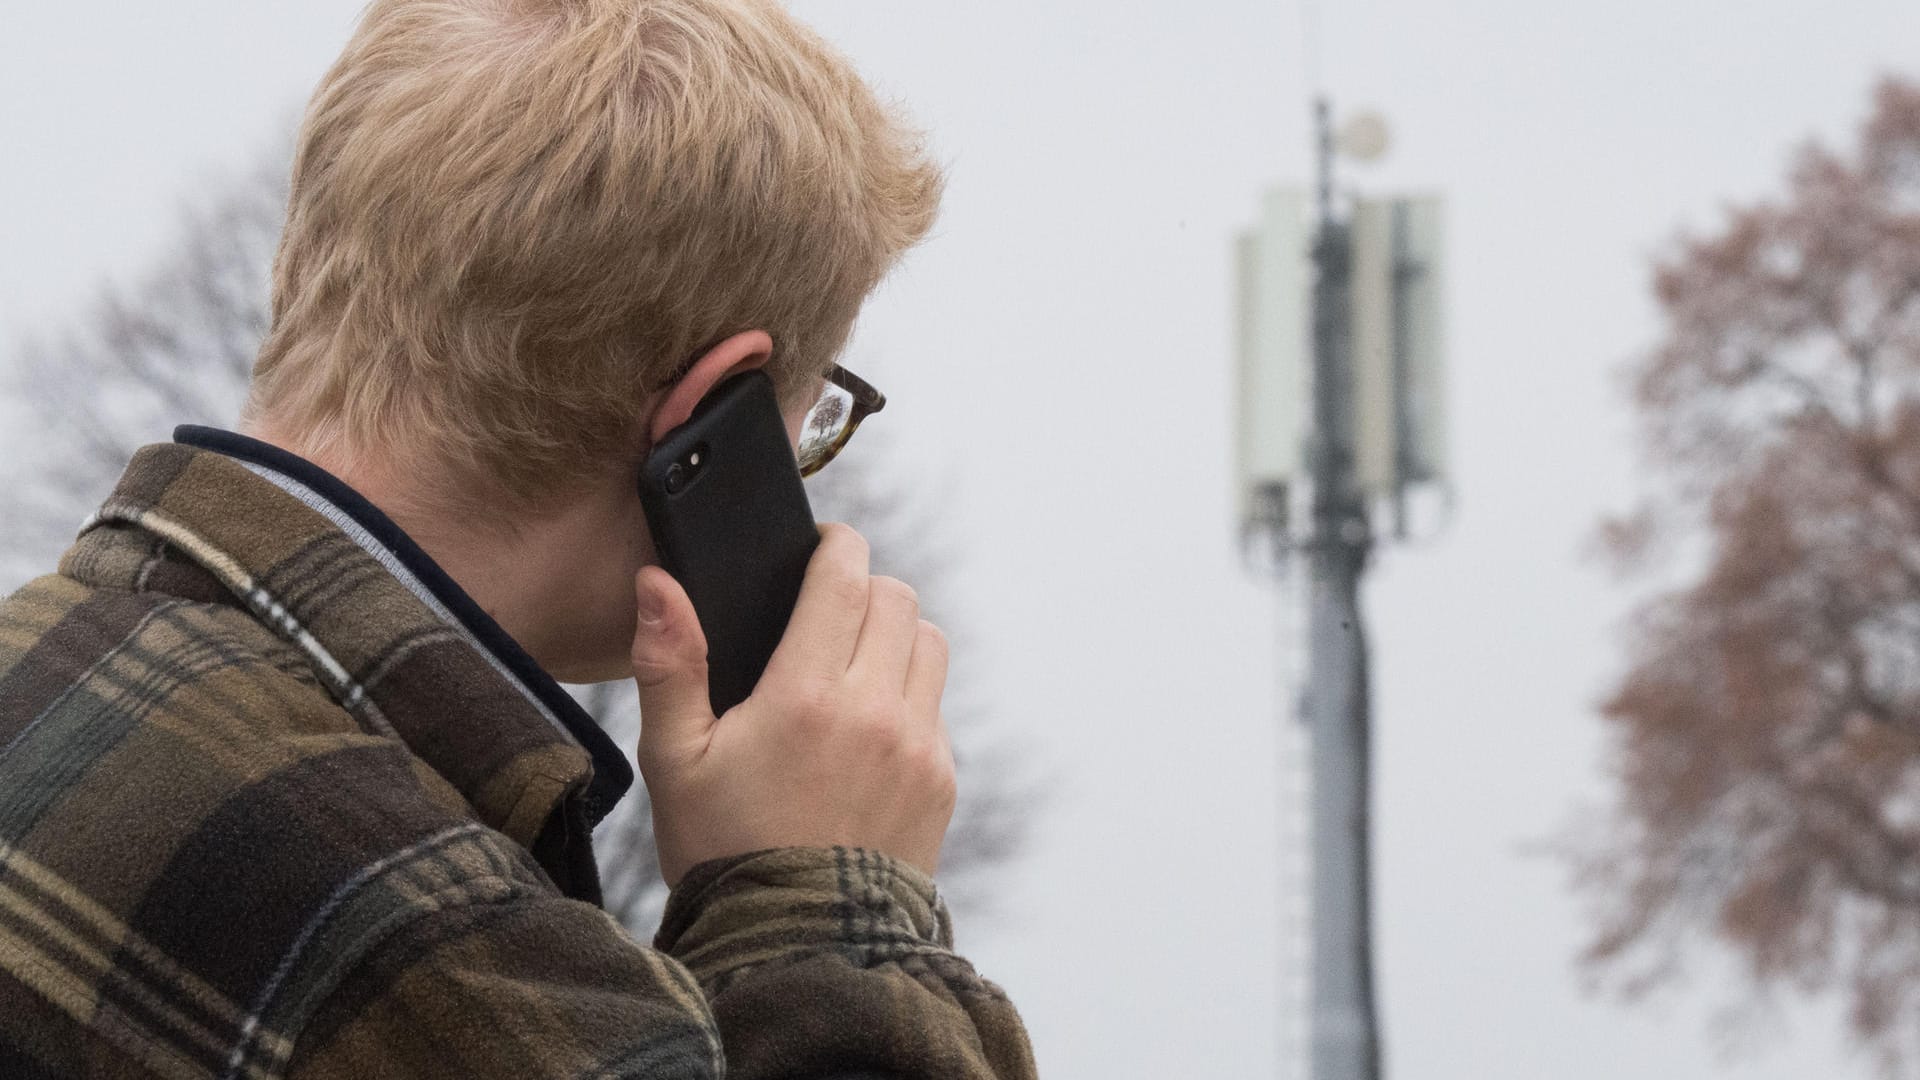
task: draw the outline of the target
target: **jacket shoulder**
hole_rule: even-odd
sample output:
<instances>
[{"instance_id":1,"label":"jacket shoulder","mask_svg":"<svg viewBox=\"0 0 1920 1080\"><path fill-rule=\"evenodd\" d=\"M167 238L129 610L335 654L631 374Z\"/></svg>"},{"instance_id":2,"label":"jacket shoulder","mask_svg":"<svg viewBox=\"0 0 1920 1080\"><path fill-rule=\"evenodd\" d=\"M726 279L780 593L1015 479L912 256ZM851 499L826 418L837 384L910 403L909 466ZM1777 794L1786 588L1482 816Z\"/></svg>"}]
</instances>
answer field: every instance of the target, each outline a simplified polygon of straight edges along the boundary
<instances>
[{"instance_id":1,"label":"jacket shoulder","mask_svg":"<svg viewBox=\"0 0 1920 1080\"><path fill-rule=\"evenodd\" d=\"M437 905L552 889L523 848L480 823L456 791L395 739L366 731L330 698L295 651L242 609L165 594L96 587L54 574L32 582L0 603L0 888L11 887L40 938L21 950L0 949L0 1062L17 1034L7 1016L33 1016L52 1008L90 1045L104 1032L126 1032L125 1047L161 1047L218 1073L245 1039L274 1058L301 1002L318 993L333 960Z\"/></svg>"}]
</instances>

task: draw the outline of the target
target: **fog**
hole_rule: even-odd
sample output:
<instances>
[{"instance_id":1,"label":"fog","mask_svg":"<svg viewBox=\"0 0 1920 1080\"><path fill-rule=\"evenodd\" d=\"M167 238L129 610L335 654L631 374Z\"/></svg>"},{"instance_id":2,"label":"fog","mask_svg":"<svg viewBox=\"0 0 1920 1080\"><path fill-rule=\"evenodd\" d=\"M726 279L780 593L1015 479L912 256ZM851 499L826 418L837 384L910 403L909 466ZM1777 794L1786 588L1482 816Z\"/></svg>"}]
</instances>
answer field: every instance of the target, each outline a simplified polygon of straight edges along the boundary
<instances>
[{"instance_id":1,"label":"fog","mask_svg":"<svg viewBox=\"0 0 1920 1080\"><path fill-rule=\"evenodd\" d=\"M927 128L953 179L942 223L870 305L847 362L887 390L885 469L945 503L968 647L954 661L1049 793L992 909L959 926L961 951L1007 989L1029 1020L1044 1075L1055 1078L1273 1075L1275 1050L1275 727L1282 719L1275 589L1239 565L1231 472L1231 239L1267 183L1307 180L1309 70L1318 69L1338 107L1380 109L1394 130L1390 157L1342 177L1362 191L1437 190L1448 196L1452 449L1460 504L1450 529L1431 543L1386 552L1367 588L1376 662L1380 983L1389 1074L1410 1080L1865 1076L1830 1005L1784 1002L1776 1019L1728 1037L1716 1010L1741 998L1735 970L1708 960L1683 987L1635 1008L1585 993L1576 965L1587 913L1539 842L1608 800L1596 699L1621 663L1620 616L1629 600L1582 556L1597 516L1629 501L1634 464L1617 370L1655 335L1647 262L1680 226L1711 226L1722 204L1773 190L1800 139L1849 139L1878 73L1920 71L1920 6L1904 0L1569 4L1368 0L1322 6L1312 64L1295 3L992 0L962 5L809 0L794 5ZM104 280L127 280L166 246L181 204L280 135L350 29L357 3L189 0L134 10L12 3L0 19L0 343L60 328ZM27 415L6 429L27 438L61 418Z\"/></svg>"}]
</instances>

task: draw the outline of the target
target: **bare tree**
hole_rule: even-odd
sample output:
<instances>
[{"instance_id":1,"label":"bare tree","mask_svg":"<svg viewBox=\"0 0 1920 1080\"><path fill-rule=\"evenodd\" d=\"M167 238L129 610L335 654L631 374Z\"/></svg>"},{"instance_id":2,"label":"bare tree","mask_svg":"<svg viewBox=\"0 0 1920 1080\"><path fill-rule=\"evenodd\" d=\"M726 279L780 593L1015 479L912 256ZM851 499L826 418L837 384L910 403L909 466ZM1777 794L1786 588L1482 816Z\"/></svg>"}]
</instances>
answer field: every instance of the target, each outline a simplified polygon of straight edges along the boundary
<instances>
[{"instance_id":1,"label":"bare tree","mask_svg":"<svg viewBox=\"0 0 1920 1080\"><path fill-rule=\"evenodd\" d=\"M1851 153L1810 146L1797 155L1784 196L1733 209L1712 235L1681 238L1656 267L1653 286L1666 323L1663 338L1631 371L1649 487L1643 507L1602 530L1623 571L1654 576L1658 589L1631 620L1627 670L1604 704L1619 785L1617 815L1576 841L1578 880L1601 916L1587 963L1631 996L1672 981L1699 940L1716 940L1742 960L1757 1004L1779 989L1846 995L1854 1030L1888 1073L1920 1067L1920 85L1886 81Z\"/></svg>"},{"instance_id":2,"label":"bare tree","mask_svg":"<svg viewBox=\"0 0 1920 1080\"><path fill-rule=\"evenodd\" d=\"M236 420L259 343L269 325L269 272L287 198L285 156L281 151L188 213L176 246L130 290L108 288L76 324L53 336L26 343L1 376L40 424L28 439L15 438L17 475L0 487L0 592L52 566L82 519L104 500L137 447L166 439L178 422L231 426ZM949 687L947 714L962 764L962 796L941 876L958 905L979 903L987 871L1015 855L1036 793L1021 777L1007 746L989 740L980 709L961 684ZM953 634L942 589L951 578L951 552L939 542L938 510L876 480L858 448L808 484L819 517L853 523L872 544L876 567L914 582L930 615L948 627L957 652L964 653L965 634ZM597 831L608 907L639 936L650 934L666 897L655 860L648 800L636 790ZM577 698L630 753L638 736L637 696L629 682L573 688ZM869 454L882 439L864 430L860 444Z\"/></svg>"},{"instance_id":3,"label":"bare tree","mask_svg":"<svg viewBox=\"0 0 1920 1080\"><path fill-rule=\"evenodd\" d=\"M72 538L75 526L108 494L135 448L166 439L176 423L230 424L238 413L257 348L269 320L267 280L286 199L284 155L274 154L268 163L188 211L171 253L131 290L104 290L84 317L56 334L25 342L4 378L38 423L30 436L10 439L18 475L9 478L0 522L0 580L15 581L46 568Z\"/></svg>"}]
</instances>

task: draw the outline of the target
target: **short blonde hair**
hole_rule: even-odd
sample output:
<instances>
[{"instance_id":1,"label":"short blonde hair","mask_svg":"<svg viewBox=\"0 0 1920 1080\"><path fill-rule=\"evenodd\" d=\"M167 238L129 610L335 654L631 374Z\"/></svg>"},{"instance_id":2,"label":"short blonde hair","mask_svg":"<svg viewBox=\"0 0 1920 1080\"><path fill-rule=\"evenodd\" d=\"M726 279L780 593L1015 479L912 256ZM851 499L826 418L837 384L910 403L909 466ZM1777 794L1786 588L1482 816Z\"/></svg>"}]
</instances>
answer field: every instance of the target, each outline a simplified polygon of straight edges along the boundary
<instances>
[{"instance_id":1,"label":"short blonde hair","mask_svg":"<svg viewBox=\"0 0 1920 1080\"><path fill-rule=\"evenodd\" d=\"M844 345L864 298L934 220L943 180L915 133L881 105L844 59L772 0L376 0L309 104L295 159L288 218L274 268L273 323L256 365L246 416L340 460L395 453L423 457L473 489L533 509L580 487L639 450L643 402L703 350L744 329L766 329L776 344L769 370L787 401L815 383Z\"/></svg>"}]
</instances>

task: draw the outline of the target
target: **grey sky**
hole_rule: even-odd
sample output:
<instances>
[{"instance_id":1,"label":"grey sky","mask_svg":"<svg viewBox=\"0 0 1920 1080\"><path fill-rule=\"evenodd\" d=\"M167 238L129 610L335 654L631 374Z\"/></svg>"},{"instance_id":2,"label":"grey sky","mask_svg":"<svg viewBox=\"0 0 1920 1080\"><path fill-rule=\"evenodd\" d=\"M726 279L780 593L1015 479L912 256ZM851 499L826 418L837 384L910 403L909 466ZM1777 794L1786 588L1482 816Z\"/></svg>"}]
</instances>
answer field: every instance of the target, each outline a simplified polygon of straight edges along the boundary
<instances>
[{"instance_id":1,"label":"grey sky","mask_svg":"<svg viewBox=\"0 0 1920 1080\"><path fill-rule=\"evenodd\" d=\"M809 0L795 5L930 129L954 179L939 232L870 307L849 361L889 391L894 466L952 507L972 651L956 659L1055 788L1028 861L1012 874L997 919L960 927L963 951L1008 988L1029 1018L1046 1076L1057 1078L1272 1074L1274 598L1238 569L1231 522L1229 240L1265 183L1306 177L1304 74L1296 3L982 0L962 5ZM1654 334L1645 262L1679 224L1710 225L1724 202L1773 190L1791 146L1809 134L1849 138L1877 71L1920 73L1920 6L1906 0L1827 3L1636 0L1578 5L1530 0L1328 0L1321 11L1322 69L1340 103L1382 108L1396 131L1389 162L1347 178L1376 190L1406 185L1448 194L1457 520L1441 542L1386 557L1370 588L1377 661L1382 979L1390 1066L1406 1080L1719 1076L1794 1078L1866 1072L1843 1048L1832 1009L1788 1006L1753 1056L1720 1066L1708 1022L1733 985L1709 964L1684 992L1634 1010L1583 996L1572 964L1582 927L1560 867L1523 851L1605 796L1594 700L1617 665L1622 598L1579 557L1592 520L1631 492L1626 420L1612 372ZM357 3L193 0L123 9L7 1L0 36L0 339L59 325L104 275L126 276L161 248L197 184L250 160L294 110L348 33Z\"/></svg>"}]
</instances>

